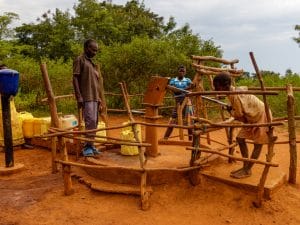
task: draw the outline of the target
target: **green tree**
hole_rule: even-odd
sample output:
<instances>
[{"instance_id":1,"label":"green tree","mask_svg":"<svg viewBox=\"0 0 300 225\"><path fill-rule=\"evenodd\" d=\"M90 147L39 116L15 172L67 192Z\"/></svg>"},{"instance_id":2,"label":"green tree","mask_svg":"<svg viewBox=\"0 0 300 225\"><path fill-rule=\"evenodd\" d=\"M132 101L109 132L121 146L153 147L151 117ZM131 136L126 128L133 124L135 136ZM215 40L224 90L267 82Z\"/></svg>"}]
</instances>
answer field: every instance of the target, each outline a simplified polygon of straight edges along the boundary
<instances>
[{"instance_id":1,"label":"green tree","mask_svg":"<svg viewBox=\"0 0 300 225\"><path fill-rule=\"evenodd\" d=\"M95 0L79 0L78 4L74 6L75 16L73 20L73 23L76 28L77 36L81 41L87 38L93 38L98 40L106 45L110 45L116 42L123 43L129 43L135 36L147 36L151 38L158 38L172 30L175 26L174 18L171 17L166 25L164 25L163 17L161 17L147 9L144 4L135 0L129 1L123 6L111 4L104 1L99 3Z\"/></svg>"},{"instance_id":2,"label":"green tree","mask_svg":"<svg viewBox=\"0 0 300 225\"><path fill-rule=\"evenodd\" d=\"M19 19L19 18L18 14L11 12L4 12L3 15L0 15L0 40L2 40L8 38L12 38L14 33L13 29L12 29L8 26L15 20Z\"/></svg>"},{"instance_id":3,"label":"green tree","mask_svg":"<svg viewBox=\"0 0 300 225\"><path fill-rule=\"evenodd\" d=\"M49 11L45 13L39 18L37 20L37 24L29 23L31 24L24 24L16 29L17 34L16 35L20 44L30 45L33 46L34 50L31 54L33 58L39 59L45 57L52 59L57 59L62 58L66 61L73 56L72 47L74 41L75 33L73 28L71 24L71 14L67 11L63 12L57 8L53 14Z\"/></svg>"},{"instance_id":4,"label":"green tree","mask_svg":"<svg viewBox=\"0 0 300 225\"><path fill-rule=\"evenodd\" d=\"M150 77L156 74L163 76L171 76L176 75L178 65L183 64L188 67L188 74L192 75L191 66L191 54L196 54L200 52L205 54L203 50L201 50L202 44L201 40L194 37L198 36L183 36L182 39L191 38L194 42L193 46L188 42L180 42L181 39L175 40L173 38L155 39L151 39L148 37L137 37L132 40L132 42L125 44L116 43L110 46L103 47L101 54L98 55L98 59L101 63L106 87L111 91L115 90L118 86L118 81L124 81L129 83L134 92L142 92ZM211 47L208 49L215 49L213 56L220 56L220 50L210 41Z\"/></svg>"},{"instance_id":5,"label":"green tree","mask_svg":"<svg viewBox=\"0 0 300 225\"><path fill-rule=\"evenodd\" d=\"M295 28L293 28L297 31L299 31L298 36L299 37L295 37L293 38L295 42L299 44L300 46L300 25L295 25Z\"/></svg>"}]
</instances>

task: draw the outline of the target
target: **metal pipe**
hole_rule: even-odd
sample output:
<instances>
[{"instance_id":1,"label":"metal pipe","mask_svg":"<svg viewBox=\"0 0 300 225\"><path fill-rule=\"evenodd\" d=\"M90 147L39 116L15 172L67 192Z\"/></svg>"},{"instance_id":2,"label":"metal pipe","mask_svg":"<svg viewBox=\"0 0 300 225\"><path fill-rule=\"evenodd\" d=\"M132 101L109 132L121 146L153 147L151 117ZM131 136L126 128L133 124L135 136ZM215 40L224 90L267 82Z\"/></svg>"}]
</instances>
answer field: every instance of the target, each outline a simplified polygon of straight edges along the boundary
<instances>
[{"instance_id":1,"label":"metal pipe","mask_svg":"<svg viewBox=\"0 0 300 225\"><path fill-rule=\"evenodd\" d=\"M12 136L11 120L10 101L10 96L8 95L1 95L2 113L3 126L3 130L4 136L3 134L4 139L5 157L5 163L6 167L13 167L14 165L13 145Z\"/></svg>"}]
</instances>

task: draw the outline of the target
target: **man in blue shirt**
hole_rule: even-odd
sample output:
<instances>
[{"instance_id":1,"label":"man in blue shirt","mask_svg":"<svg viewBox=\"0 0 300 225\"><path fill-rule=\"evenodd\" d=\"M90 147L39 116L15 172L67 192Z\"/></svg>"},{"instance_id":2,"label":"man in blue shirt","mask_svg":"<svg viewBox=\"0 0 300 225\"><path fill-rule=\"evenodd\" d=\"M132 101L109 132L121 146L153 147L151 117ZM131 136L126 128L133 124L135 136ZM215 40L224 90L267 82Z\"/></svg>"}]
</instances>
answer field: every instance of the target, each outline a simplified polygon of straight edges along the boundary
<instances>
[{"instance_id":1,"label":"man in blue shirt","mask_svg":"<svg viewBox=\"0 0 300 225\"><path fill-rule=\"evenodd\" d=\"M182 64L178 69L178 76L170 80L169 85L173 86L180 89L185 90L190 89L192 86L192 81L188 78L185 77L186 73L186 69ZM175 106L172 112L171 121L170 119L170 124L176 124L177 122L178 117L177 112L177 107L183 103L186 94L182 92L174 92L174 96L176 105ZM192 108L190 99L188 99L188 105L183 108L183 112L182 113L185 118L189 115L187 114L193 115L193 108ZM168 127L165 133L164 138L166 140L168 139L171 134L173 130L173 127ZM190 141L192 138L192 130L188 130L189 138Z\"/></svg>"}]
</instances>

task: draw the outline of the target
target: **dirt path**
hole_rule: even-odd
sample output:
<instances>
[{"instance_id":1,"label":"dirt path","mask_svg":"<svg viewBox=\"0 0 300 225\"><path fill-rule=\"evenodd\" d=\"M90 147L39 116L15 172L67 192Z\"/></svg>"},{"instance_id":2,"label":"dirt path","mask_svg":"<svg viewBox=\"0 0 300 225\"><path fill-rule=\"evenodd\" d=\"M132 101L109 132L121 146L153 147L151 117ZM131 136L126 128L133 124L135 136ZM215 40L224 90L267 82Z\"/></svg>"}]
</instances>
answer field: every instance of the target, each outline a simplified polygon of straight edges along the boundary
<instances>
[{"instance_id":1,"label":"dirt path","mask_svg":"<svg viewBox=\"0 0 300 225\"><path fill-rule=\"evenodd\" d=\"M206 225L210 224L219 225L223 224L246 225L258 225L285 224L296 225L300 224L300 196L299 185L294 186L288 185L283 186L273 197L270 201L264 202L263 208L258 209L253 207L251 203L255 197L254 194L223 184L206 179L203 179L201 184L194 187L186 180L182 180L175 184L153 186L154 192L151 197L151 208L147 211L140 210L139 197L125 195L100 193L92 191L75 180L74 185L75 193L67 197L63 195L63 186L61 174L51 174L50 151L43 149L37 148L33 150L15 150L15 161L25 164L26 169L18 174L0 177L0 225L87 225L132 225L136 224L143 225L182 225L186 224L193 225ZM287 145L282 145L276 153L276 159L289 157ZM4 162L4 154L0 151L0 163ZM283 163L284 169L288 172L288 163ZM285 137L287 131L283 131L278 135Z\"/></svg>"}]
</instances>

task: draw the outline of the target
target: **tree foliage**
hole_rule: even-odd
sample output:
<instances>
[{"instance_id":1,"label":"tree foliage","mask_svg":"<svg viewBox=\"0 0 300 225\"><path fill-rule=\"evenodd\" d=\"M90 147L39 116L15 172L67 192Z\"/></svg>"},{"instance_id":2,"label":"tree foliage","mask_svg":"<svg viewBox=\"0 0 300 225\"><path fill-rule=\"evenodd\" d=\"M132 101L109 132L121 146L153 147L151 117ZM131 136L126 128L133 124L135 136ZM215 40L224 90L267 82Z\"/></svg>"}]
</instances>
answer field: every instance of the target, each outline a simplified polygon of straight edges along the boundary
<instances>
[{"instance_id":1,"label":"tree foliage","mask_svg":"<svg viewBox=\"0 0 300 225\"><path fill-rule=\"evenodd\" d=\"M298 36L299 37L295 37L293 38L295 42L299 44L300 46L300 25L295 25L295 30L298 31L299 31Z\"/></svg>"},{"instance_id":2,"label":"tree foliage","mask_svg":"<svg viewBox=\"0 0 300 225\"><path fill-rule=\"evenodd\" d=\"M159 39L168 37L173 38L181 33L187 33L197 41L198 36L193 34L188 25L175 31L176 24L174 18L170 17L168 22L164 24L164 18L157 15L146 8L144 4L135 0L129 1L123 6L111 4L104 1L100 2L93 0L80 0L74 6L75 15L72 17L68 11L64 12L58 9L53 13L49 11L45 13L34 23L24 24L16 29L16 36L20 44L33 46L34 51L30 53L24 52L26 55L31 54L31 56L36 58L47 57L51 59L58 59L62 57L66 60L74 55L74 47L75 43L81 43L88 38L92 38L107 46L117 43L125 44L130 42L136 37L148 37L151 39Z\"/></svg>"},{"instance_id":3,"label":"tree foliage","mask_svg":"<svg viewBox=\"0 0 300 225\"><path fill-rule=\"evenodd\" d=\"M13 29L12 29L9 27L12 23L14 20L18 20L19 18L18 14L11 12L6 12L2 14L4 15L0 15L0 40L6 39L8 38L12 38L14 34Z\"/></svg>"},{"instance_id":4,"label":"tree foliage","mask_svg":"<svg viewBox=\"0 0 300 225\"><path fill-rule=\"evenodd\" d=\"M0 20L3 24L0 31L0 37L7 37L7 34L15 31L14 39L0 40L0 61L19 71L21 75L20 90L17 99L18 106L32 109L35 104L35 99L45 95L41 82L39 67L40 61L47 61L49 73L55 95L72 93L72 58L83 51L83 41L88 38L93 38L99 43L101 52L97 55L96 61L100 62L106 90L115 92L119 90L119 82L125 80L131 93L142 93L151 75L174 76L179 64L187 65L188 76L192 77L195 73L191 67L191 55L212 55L218 57L222 57L222 50L211 40L203 40L199 35L194 33L188 24L178 28L174 17L170 17L167 21L146 7L142 1L130 0L124 5L116 5L106 1L100 2L96 0L79 0L74 6L74 16L68 10L64 11L57 9L53 12L49 10L41 15L36 21L29 23L24 23L14 29L8 27L18 15L12 13L5 15L7 17L0 16ZM118 100L109 102L110 105L119 104Z\"/></svg>"},{"instance_id":5,"label":"tree foliage","mask_svg":"<svg viewBox=\"0 0 300 225\"><path fill-rule=\"evenodd\" d=\"M34 50L31 52L23 53L29 55L37 59L41 59L42 57L46 57L52 59L57 59L62 58L66 61L73 56L72 49L72 45L74 42L75 33L71 23L71 16L68 11L64 12L56 8L55 13L51 13L50 10L37 19L37 24L29 23L31 24L24 24L21 26L16 28L16 36L20 44L23 44L32 46Z\"/></svg>"},{"instance_id":6,"label":"tree foliage","mask_svg":"<svg viewBox=\"0 0 300 225\"><path fill-rule=\"evenodd\" d=\"M114 5L110 3L102 2L99 3L95 0L79 0L78 4L74 6L75 16L73 21L74 25L77 29L79 38L84 39L88 37L92 37L95 39L100 40L106 45L110 45L116 42L121 43L128 43L136 36L147 36L151 38L159 38L165 33L167 33L174 28L174 18L170 18L169 22L165 26L164 24L163 17L160 17L156 14L150 11L150 9L146 9L145 5L136 0L128 1L124 6Z\"/></svg>"}]
</instances>

